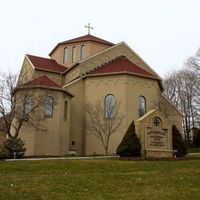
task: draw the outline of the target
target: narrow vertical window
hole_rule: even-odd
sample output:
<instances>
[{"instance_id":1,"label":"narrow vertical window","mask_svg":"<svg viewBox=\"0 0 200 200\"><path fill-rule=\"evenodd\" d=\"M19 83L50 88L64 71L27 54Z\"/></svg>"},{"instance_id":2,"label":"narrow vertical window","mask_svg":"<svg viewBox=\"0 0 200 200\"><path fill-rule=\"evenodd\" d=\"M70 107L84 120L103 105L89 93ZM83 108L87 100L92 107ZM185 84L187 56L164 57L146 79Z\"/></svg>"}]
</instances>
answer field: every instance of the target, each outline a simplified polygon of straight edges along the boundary
<instances>
[{"instance_id":1,"label":"narrow vertical window","mask_svg":"<svg viewBox=\"0 0 200 200\"><path fill-rule=\"evenodd\" d=\"M105 110L105 116L108 118L113 118L115 114L115 102L116 104L115 99L116 98L112 95L107 95L105 98L104 102Z\"/></svg>"},{"instance_id":2,"label":"narrow vertical window","mask_svg":"<svg viewBox=\"0 0 200 200\"><path fill-rule=\"evenodd\" d=\"M67 116L68 108L68 103L65 99L64 106L64 120L67 120Z\"/></svg>"},{"instance_id":3,"label":"narrow vertical window","mask_svg":"<svg viewBox=\"0 0 200 200\"><path fill-rule=\"evenodd\" d=\"M30 96L26 96L24 100L24 113L25 115L29 113L31 110L31 97Z\"/></svg>"},{"instance_id":4,"label":"narrow vertical window","mask_svg":"<svg viewBox=\"0 0 200 200\"><path fill-rule=\"evenodd\" d=\"M138 111L139 117L143 116L146 112L146 100L144 96L139 96L138 103Z\"/></svg>"},{"instance_id":5,"label":"narrow vertical window","mask_svg":"<svg viewBox=\"0 0 200 200\"><path fill-rule=\"evenodd\" d=\"M73 47L72 48L72 63L76 62L76 46L75 46Z\"/></svg>"},{"instance_id":6,"label":"narrow vertical window","mask_svg":"<svg viewBox=\"0 0 200 200\"><path fill-rule=\"evenodd\" d=\"M47 97L46 98L44 104L44 108L45 116L53 116L53 98L49 96Z\"/></svg>"},{"instance_id":7,"label":"narrow vertical window","mask_svg":"<svg viewBox=\"0 0 200 200\"><path fill-rule=\"evenodd\" d=\"M64 55L63 62L65 65L68 61L68 48L64 48Z\"/></svg>"},{"instance_id":8,"label":"narrow vertical window","mask_svg":"<svg viewBox=\"0 0 200 200\"><path fill-rule=\"evenodd\" d=\"M85 46L83 44L80 49L80 60L83 60L85 56Z\"/></svg>"}]
</instances>

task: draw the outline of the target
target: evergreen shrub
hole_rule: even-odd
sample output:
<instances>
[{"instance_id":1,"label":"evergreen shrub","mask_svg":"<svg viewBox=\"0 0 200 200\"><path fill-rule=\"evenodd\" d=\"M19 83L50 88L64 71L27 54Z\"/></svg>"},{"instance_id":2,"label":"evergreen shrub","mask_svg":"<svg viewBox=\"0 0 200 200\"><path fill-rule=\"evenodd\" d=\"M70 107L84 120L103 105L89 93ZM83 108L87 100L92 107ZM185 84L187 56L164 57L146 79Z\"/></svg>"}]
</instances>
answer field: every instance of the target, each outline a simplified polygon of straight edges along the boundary
<instances>
[{"instance_id":1,"label":"evergreen shrub","mask_svg":"<svg viewBox=\"0 0 200 200\"><path fill-rule=\"evenodd\" d=\"M173 125L172 128L172 139L173 149L176 156L179 157L185 156L187 153L187 148L183 140L179 131L175 125Z\"/></svg>"},{"instance_id":2,"label":"evergreen shrub","mask_svg":"<svg viewBox=\"0 0 200 200\"><path fill-rule=\"evenodd\" d=\"M0 152L2 158L20 158L24 156L26 150L24 141L22 139L14 137L10 138L8 138L3 144L3 149L2 147L1 154Z\"/></svg>"},{"instance_id":3,"label":"evergreen shrub","mask_svg":"<svg viewBox=\"0 0 200 200\"><path fill-rule=\"evenodd\" d=\"M123 138L117 149L116 153L122 157L137 157L141 156L141 145L136 133L135 134L135 129L134 120L130 125Z\"/></svg>"},{"instance_id":4,"label":"evergreen shrub","mask_svg":"<svg viewBox=\"0 0 200 200\"><path fill-rule=\"evenodd\" d=\"M194 130L193 143L195 147L200 147L200 129L195 128Z\"/></svg>"}]
</instances>

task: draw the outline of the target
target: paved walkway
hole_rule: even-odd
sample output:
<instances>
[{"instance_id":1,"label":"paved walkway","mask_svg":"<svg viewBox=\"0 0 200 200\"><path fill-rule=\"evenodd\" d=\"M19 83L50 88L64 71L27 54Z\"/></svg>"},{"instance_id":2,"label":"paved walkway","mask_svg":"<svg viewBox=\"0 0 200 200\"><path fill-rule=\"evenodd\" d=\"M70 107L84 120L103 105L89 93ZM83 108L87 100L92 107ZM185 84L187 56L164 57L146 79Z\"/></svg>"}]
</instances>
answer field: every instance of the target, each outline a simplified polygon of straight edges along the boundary
<instances>
[{"instance_id":1,"label":"paved walkway","mask_svg":"<svg viewBox=\"0 0 200 200\"><path fill-rule=\"evenodd\" d=\"M45 160L88 160L103 159L118 158L120 157L118 156L92 156L88 157L57 157L41 158L29 158L13 159L6 159L6 161L28 161L26 160L30 161Z\"/></svg>"},{"instance_id":2,"label":"paved walkway","mask_svg":"<svg viewBox=\"0 0 200 200\"><path fill-rule=\"evenodd\" d=\"M187 156L195 156L200 157L200 153L188 153Z\"/></svg>"}]
</instances>

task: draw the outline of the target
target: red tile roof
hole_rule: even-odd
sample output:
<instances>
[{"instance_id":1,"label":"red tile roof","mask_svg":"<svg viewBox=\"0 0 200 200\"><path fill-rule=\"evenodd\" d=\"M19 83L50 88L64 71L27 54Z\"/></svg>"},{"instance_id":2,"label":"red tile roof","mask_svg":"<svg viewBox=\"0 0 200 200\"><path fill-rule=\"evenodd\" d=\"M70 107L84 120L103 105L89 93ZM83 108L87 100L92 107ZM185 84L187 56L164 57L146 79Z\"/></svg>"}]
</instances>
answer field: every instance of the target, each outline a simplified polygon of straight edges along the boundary
<instances>
[{"instance_id":1,"label":"red tile roof","mask_svg":"<svg viewBox=\"0 0 200 200\"><path fill-rule=\"evenodd\" d=\"M111 46L115 45L114 44L110 42L94 36L89 34L79 37L69 40L58 43L55 47L49 54L50 56L58 46L64 44L74 43L78 42L93 41L99 43L105 44Z\"/></svg>"},{"instance_id":2,"label":"red tile roof","mask_svg":"<svg viewBox=\"0 0 200 200\"><path fill-rule=\"evenodd\" d=\"M48 78L48 77L44 75L40 77L32 80L20 86L41 86L53 88L61 88L61 86L60 86L56 83Z\"/></svg>"},{"instance_id":3,"label":"red tile roof","mask_svg":"<svg viewBox=\"0 0 200 200\"><path fill-rule=\"evenodd\" d=\"M105 64L98 68L93 71L92 71L88 74L106 74L116 72L128 72L136 74L145 76L149 76L153 78L158 78L154 76L154 75L139 67L135 64L128 60L126 57L123 56L119 57L114 60L110 61L110 62Z\"/></svg>"},{"instance_id":4,"label":"red tile roof","mask_svg":"<svg viewBox=\"0 0 200 200\"><path fill-rule=\"evenodd\" d=\"M27 55L28 58L36 69L40 69L50 71L61 73L65 71L67 68L57 63L55 60L41 57L31 55Z\"/></svg>"},{"instance_id":5,"label":"red tile roof","mask_svg":"<svg viewBox=\"0 0 200 200\"><path fill-rule=\"evenodd\" d=\"M94 36L89 34L86 35L69 40L65 41L64 41L58 44L61 44L72 43L77 42L88 41L92 41L101 43L106 44L111 46L115 45L114 44L110 42Z\"/></svg>"},{"instance_id":6,"label":"red tile roof","mask_svg":"<svg viewBox=\"0 0 200 200\"><path fill-rule=\"evenodd\" d=\"M17 87L13 90L13 94L17 91L21 89L25 89L40 88L45 88L55 90L61 91L65 93L71 97L75 96L74 95L67 91L66 91L59 85L47 77L47 76L44 75L38 78L36 78Z\"/></svg>"}]
</instances>

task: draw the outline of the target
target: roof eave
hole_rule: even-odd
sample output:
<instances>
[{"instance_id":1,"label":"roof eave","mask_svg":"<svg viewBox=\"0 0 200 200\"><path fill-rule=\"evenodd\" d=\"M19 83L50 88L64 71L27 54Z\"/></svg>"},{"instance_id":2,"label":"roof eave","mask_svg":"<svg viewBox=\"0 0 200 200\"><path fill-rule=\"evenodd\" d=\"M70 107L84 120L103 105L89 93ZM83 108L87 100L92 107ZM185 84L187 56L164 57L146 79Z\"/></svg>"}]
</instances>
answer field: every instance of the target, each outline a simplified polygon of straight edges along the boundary
<instances>
[{"instance_id":1,"label":"roof eave","mask_svg":"<svg viewBox=\"0 0 200 200\"><path fill-rule=\"evenodd\" d=\"M113 72L97 74L88 74L84 75L83 79L84 78L91 77L103 76L116 75L126 74L133 75L139 77L149 78L150 79L157 80L159 84L161 91L165 90L164 89L162 85L162 80L160 78L146 75L144 75L136 73L129 72L125 71L120 71L122 72Z\"/></svg>"},{"instance_id":2,"label":"roof eave","mask_svg":"<svg viewBox=\"0 0 200 200\"><path fill-rule=\"evenodd\" d=\"M75 96L69 92L64 90L63 88L52 87L39 85L30 86L32 85L28 86L21 86L14 89L12 93L14 95L18 90L29 89L46 89L60 91L65 93L69 95L71 98Z\"/></svg>"},{"instance_id":3,"label":"roof eave","mask_svg":"<svg viewBox=\"0 0 200 200\"><path fill-rule=\"evenodd\" d=\"M67 41L59 42L52 50L48 55L51 56L53 52L57 49L58 46L62 45L75 43L86 42L91 41L97 43L105 44L106 45L113 46L116 44L107 41L103 42L105 41L97 41L93 39L86 39L82 41Z\"/></svg>"},{"instance_id":4,"label":"roof eave","mask_svg":"<svg viewBox=\"0 0 200 200\"><path fill-rule=\"evenodd\" d=\"M126 71L121 71L119 72L112 72L104 73L90 74L84 75L87 76L99 76L110 75L123 74L127 74L143 77L152 79L161 80L156 77L145 75L137 73L130 72Z\"/></svg>"},{"instance_id":5,"label":"roof eave","mask_svg":"<svg viewBox=\"0 0 200 200\"><path fill-rule=\"evenodd\" d=\"M35 70L48 72L60 74L64 73L62 72L61 72L54 70L45 69L37 67L35 67Z\"/></svg>"}]
</instances>

